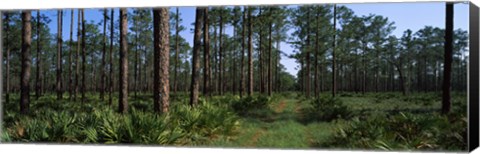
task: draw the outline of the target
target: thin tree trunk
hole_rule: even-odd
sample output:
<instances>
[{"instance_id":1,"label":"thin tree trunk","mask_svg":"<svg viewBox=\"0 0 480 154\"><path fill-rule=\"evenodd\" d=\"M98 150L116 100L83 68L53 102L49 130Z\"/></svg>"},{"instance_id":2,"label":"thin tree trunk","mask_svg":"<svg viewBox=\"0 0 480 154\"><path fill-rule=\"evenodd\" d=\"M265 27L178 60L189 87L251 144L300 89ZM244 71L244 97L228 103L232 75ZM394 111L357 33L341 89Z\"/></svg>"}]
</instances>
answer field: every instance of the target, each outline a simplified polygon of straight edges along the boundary
<instances>
[{"instance_id":1,"label":"thin tree trunk","mask_svg":"<svg viewBox=\"0 0 480 154\"><path fill-rule=\"evenodd\" d=\"M119 71L120 69L119 82L119 105L118 112L122 113L126 113L128 110L128 51L127 34L128 28L127 11L125 8L121 8L119 13L120 23L120 43L119 41L120 47L120 60L119 62L120 66Z\"/></svg>"},{"instance_id":2,"label":"thin tree trunk","mask_svg":"<svg viewBox=\"0 0 480 154\"><path fill-rule=\"evenodd\" d=\"M104 14L103 29L103 45L102 60L101 69L100 74L101 72L100 95L100 100L103 101L104 99L105 88L106 76L106 68L105 70L106 64L106 53L107 39L106 39L107 34L106 30L107 20L107 9L104 9L103 16Z\"/></svg>"},{"instance_id":3,"label":"thin tree trunk","mask_svg":"<svg viewBox=\"0 0 480 154\"><path fill-rule=\"evenodd\" d=\"M252 26L253 26L251 18L252 18L251 8L247 7L248 11L248 32L248 42L249 40L248 47L248 85L248 94L249 96L253 95L253 62L252 53L253 49L252 38Z\"/></svg>"},{"instance_id":4,"label":"thin tree trunk","mask_svg":"<svg viewBox=\"0 0 480 154\"><path fill-rule=\"evenodd\" d=\"M61 100L63 96L63 92L62 73L62 45L63 41L62 37L63 17L63 10L59 10L57 16L58 14L57 20L58 24L57 29L58 30L57 35L57 55L56 76L56 86L57 96L57 100Z\"/></svg>"},{"instance_id":5,"label":"thin tree trunk","mask_svg":"<svg viewBox=\"0 0 480 154\"><path fill-rule=\"evenodd\" d=\"M311 22L307 22L307 34L306 47L305 51L306 51L305 57L306 69L305 67L306 72L305 79L305 93L307 98L310 98L310 89L311 91L310 84L310 80L311 76L310 69L310 23ZM309 7L309 9L307 12L307 17L308 21L310 21L310 13L311 9Z\"/></svg>"},{"instance_id":6,"label":"thin tree trunk","mask_svg":"<svg viewBox=\"0 0 480 154\"><path fill-rule=\"evenodd\" d=\"M91 51L92 53L90 54L91 58L91 62L90 60L91 66L91 72L92 70L90 89L91 93L96 93L98 89L96 77L96 68L95 70L96 66L95 55L95 51Z\"/></svg>"},{"instance_id":7,"label":"thin tree trunk","mask_svg":"<svg viewBox=\"0 0 480 154\"><path fill-rule=\"evenodd\" d=\"M315 33L315 45L314 62L314 89L315 97L317 98L319 97L319 93L318 80L319 80L318 75L318 62L319 44L319 38L320 24L321 18L320 13L317 9L317 15L316 13L317 19L317 25Z\"/></svg>"},{"instance_id":8,"label":"thin tree trunk","mask_svg":"<svg viewBox=\"0 0 480 154\"><path fill-rule=\"evenodd\" d=\"M113 99L113 94L114 88L113 90L114 82L113 65L113 46L114 28L114 9L111 9L110 24L110 38L109 63L109 89L108 87L109 95L109 101L108 99L109 105L112 105Z\"/></svg>"},{"instance_id":9,"label":"thin tree trunk","mask_svg":"<svg viewBox=\"0 0 480 154\"><path fill-rule=\"evenodd\" d=\"M243 97L243 95L245 91L245 71L244 67L245 63L244 64L245 54L245 32L247 28L246 27L246 19L247 13L245 6L244 8L242 18L242 43L241 60L241 69L240 74L241 72L240 83L240 97Z\"/></svg>"},{"instance_id":10,"label":"thin tree trunk","mask_svg":"<svg viewBox=\"0 0 480 154\"><path fill-rule=\"evenodd\" d=\"M176 10L175 23L175 53L174 70L174 83L173 88L174 94L177 94L177 86L178 88L177 81L178 64L179 52L180 54L179 41L179 9L177 6Z\"/></svg>"},{"instance_id":11,"label":"thin tree trunk","mask_svg":"<svg viewBox=\"0 0 480 154\"><path fill-rule=\"evenodd\" d=\"M424 83L423 81L423 89L425 93L428 91L428 85L429 85L427 77L427 57L426 53L424 53L424 57L422 58L424 58L423 62L424 60L424 66L423 79Z\"/></svg>"},{"instance_id":12,"label":"thin tree trunk","mask_svg":"<svg viewBox=\"0 0 480 154\"><path fill-rule=\"evenodd\" d=\"M273 23L271 19L270 18L269 33L269 43L268 60L268 73L267 71L268 78L267 76L268 81L268 85L267 92L270 97L272 94L272 61L272 29ZM270 6L270 16L272 16L272 9Z\"/></svg>"},{"instance_id":13,"label":"thin tree trunk","mask_svg":"<svg viewBox=\"0 0 480 154\"><path fill-rule=\"evenodd\" d=\"M85 28L85 24L84 9L81 9L82 27L82 40L81 44L82 52L82 80L81 93L82 97L81 99L82 103L85 103L86 99L85 92L86 94L86 81L85 83L86 76L85 78L86 73L85 68L86 70L86 45L85 36L86 38L85 32L86 32Z\"/></svg>"},{"instance_id":14,"label":"thin tree trunk","mask_svg":"<svg viewBox=\"0 0 480 154\"><path fill-rule=\"evenodd\" d=\"M223 15L220 15L219 28L220 28L219 31L219 89L220 95L223 95L224 87L223 79L224 77L224 69L222 61L223 55L222 56L223 50L223 36L222 38L223 32ZM221 8L222 12L223 12L223 7L222 10Z\"/></svg>"},{"instance_id":15,"label":"thin tree trunk","mask_svg":"<svg viewBox=\"0 0 480 154\"><path fill-rule=\"evenodd\" d=\"M214 67L213 65L214 72L214 76L213 76L215 79L214 88L215 86L215 93L218 93L218 88L219 84L218 80L219 78L218 73L219 75L218 68L218 52L217 48L218 50L217 44L218 46L217 41L218 41L217 38L217 29L215 25L212 26L214 26L214 30L213 34L214 36L213 40L214 44L214 54L213 52L214 57L213 61Z\"/></svg>"},{"instance_id":16,"label":"thin tree trunk","mask_svg":"<svg viewBox=\"0 0 480 154\"><path fill-rule=\"evenodd\" d=\"M364 43L363 48L362 56L363 66L363 71L362 86L362 94L365 94L366 90L366 69L367 71L366 64L366 46Z\"/></svg>"},{"instance_id":17,"label":"thin tree trunk","mask_svg":"<svg viewBox=\"0 0 480 154\"><path fill-rule=\"evenodd\" d=\"M298 60L300 61L300 67L301 73L299 79L303 80L302 81L300 89L301 92L306 92L305 89L306 86L305 85L306 80L305 77L305 70L304 63L306 63L302 60Z\"/></svg>"},{"instance_id":18,"label":"thin tree trunk","mask_svg":"<svg viewBox=\"0 0 480 154\"><path fill-rule=\"evenodd\" d=\"M154 83L154 111L158 113L160 111L164 113L168 112L169 104L169 59L170 55L169 36L169 12L168 8L159 8L153 10L154 20L154 68Z\"/></svg>"},{"instance_id":19,"label":"thin tree trunk","mask_svg":"<svg viewBox=\"0 0 480 154\"><path fill-rule=\"evenodd\" d=\"M263 53L263 42L262 44L263 38L263 28L264 27L260 28L259 32L258 36L259 34L259 49L258 53L259 59L258 63L259 63L260 82L260 93L263 94L265 93L265 84L264 75L265 77L264 67L263 62L264 64ZM260 18L259 21L262 17L262 7L259 8L259 13L258 18Z\"/></svg>"},{"instance_id":20,"label":"thin tree trunk","mask_svg":"<svg viewBox=\"0 0 480 154\"><path fill-rule=\"evenodd\" d=\"M144 72L143 70L144 75L143 76L143 80L145 83L143 87L143 92L147 92L148 90L149 85L152 85L149 82L149 80L147 80L147 75L148 77L147 73L149 68L148 65L147 49L145 46L143 50L144 66L143 68ZM145 37L143 37L145 42L147 42L147 37L143 36ZM141 68L140 70L142 70Z\"/></svg>"},{"instance_id":21,"label":"thin tree trunk","mask_svg":"<svg viewBox=\"0 0 480 154\"><path fill-rule=\"evenodd\" d=\"M134 92L134 98L137 98L138 94L137 91L138 93L138 56L139 52L138 47L138 37L139 39L138 31L139 31L137 23L136 18L133 18L133 23L135 31L135 42L134 47L135 45L134 62L134 84L133 88Z\"/></svg>"},{"instance_id":22,"label":"thin tree trunk","mask_svg":"<svg viewBox=\"0 0 480 154\"><path fill-rule=\"evenodd\" d=\"M402 95L406 96L404 95L406 95L405 86L404 77L403 75L401 65L402 67L402 63L400 60L400 64L396 65L398 64L393 63L393 64L397 70L399 74L400 78L400 86L402 93Z\"/></svg>"},{"instance_id":23,"label":"thin tree trunk","mask_svg":"<svg viewBox=\"0 0 480 154\"><path fill-rule=\"evenodd\" d=\"M336 12L336 5L334 5L334 14L333 19L334 17L333 26L334 24L333 29L334 33L333 40L332 57L332 89L332 96L335 97L336 93L336 61L335 57L336 39L336 17L337 13Z\"/></svg>"},{"instance_id":24,"label":"thin tree trunk","mask_svg":"<svg viewBox=\"0 0 480 154\"><path fill-rule=\"evenodd\" d=\"M237 47L235 43L234 49L231 52L231 57L233 60L231 62L231 69L233 70L231 74L232 80L231 80L233 85L232 86L232 91L231 89L232 94L235 94L236 88L236 81L237 81L236 77L237 77L236 73L236 69L237 65L236 67L237 61L236 63L237 56L235 55L236 53ZM237 35L235 30L236 28L237 23L235 21L233 28L233 39L236 40Z\"/></svg>"},{"instance_id":25,"label":"thin tree trunk","mask_svg":"<svg viewBox=\"0 0 480 154\"><path fill-rule=\"evenodd\" d=\"M9 95L10 89L10 49L9 42L10 44L9 35L9 27L10 23L9 17L9 13L5 12L5 23L6 21L5 29L6 27L5 31L6 41L5 39L6 55L6 73L6 78L5 82L6 86L5 93L5 102L8 103L9 103L10 93ZM1 24L3 24L2 22Z\"/></svg>"},{"instance_id":26,"label":"thin tree trunk","mask_svg":"<svg viewBox=\"0 0 480 154\"><path fill-rule=\"evenodd\" d=\"M32 31L31 22L31 11L22 11L22 33L21 66L21 85L20 106L20 113L23 114L27 114L29 113L30 101L30 95L29 97L30 90L30 86L29 82L30 82L31 60L30 50L31 46L31 29Z\"/></svg>"},{"instance_id":27,"label":"thin tree trunk","mask_svg":"<svg viewBox=\"0 0 480 154\"><path fill-rule=\"evenodd\" d=\"M77 11L78 15L78 19L77 24L78 22L77 31L77 48L75 62L76 69L75 72L75 83L74 87L75 91L74 96L74 100L77 101L77 99L79 88L78 89L79 84L79 80L80 76L79 72L80 68L79 61L81 46L81 21L82 23L81 15L81 11L79 10Z\"/></svg>"},{"instance_id":28,"label":"thin tree trunk","mask_svg":"<svg viewBox=\"0 0 480 154\"><path fill-rule=\"evenodd\" d=\"M74 86L73 79L74 74L73 71L73 54L74 50L73 41L73 33L74 15L74 11L75 10L71 9L71 18L70 29L70 33L69 50L70 48L69 57L69 72L68 76L69 84L68 88L69 92L69 99L72 100L73 100L74 96L73 98L74 89L73 84Z\"/></svg>"},{"instance_id":29,"label":"thin tree trunk","mask_svg":"<svg viewBox=\"0 0 480 154\"><path fill-rule=\"evenodd\" d=\"M208 19L209 21L208 12L208 7L204 9L204 26L203 24L204 32L204 83L203 90L204 96L210 96L210 78L211 74L210 63L210 51L209 30L209 26Z\"/></svg>"},{"instance_id":30,"label":"thin tree trunk","mask_svg":"<svg viewBox=\"0 0 480 154\"><path fill-rule=\"evenodd\" d=\"M444 49L445 47L444 59L445 57L444 64L444 73L442 103L442 113L447 115L450 111L451 105L451 98L450 94L451 90L451 67L452 63L453 41L453 20L454 8L453 3L447 3L446 6L446 17L445 42Z\"/></svg>"},{"instance_id":31,"label":"thin tree trunk","mask_svg":"<svg viewBox=\"0 0 480 154\"><path fill-rule=\"evenodd\" d=\"M41 68L42 60L41 55L42 57L41 48L41 43L40 45L41 39L40 31L41 29L41 25L40 12L38 9L36 14L37 18L37 29L36 33L37 37L37 53L36 58L37 62L36 64L37 72L36 70L35 91L35 96L38 100L41 95L41 88L42 90L41 83L42 79L41 74L42 70ZM8 59L7 60L7 66L9 66ZM9 57L9 53L7 53L7 58ZM9 52L9 49L7 49L7 52ZM9 71L7 71L7 73L8 75ZM7 27L8 29L8 24ZM8 77L7 80L8 81ZM8 84L8 82L6 83ZM8 19L7 20L8 22ZM8 38L7 39L8 41Z\"/></svg>"},{"instance_id":32,"label":"thin tree trunk","mask_svg":"<svg viewBox=\"0 0 480 154\"><path fill-rule=\"evenodd\" d=\"M195 23L194 34L194 43L192 59L192 69L191 84L190 91L191 89L190 98L190 106L194 106L198 104L199 86L199 69L200 65L199 58L201 46L201 34L202 18L203 8L198 8L197 6L196 11Z\"/></svg>"}]
</instances>

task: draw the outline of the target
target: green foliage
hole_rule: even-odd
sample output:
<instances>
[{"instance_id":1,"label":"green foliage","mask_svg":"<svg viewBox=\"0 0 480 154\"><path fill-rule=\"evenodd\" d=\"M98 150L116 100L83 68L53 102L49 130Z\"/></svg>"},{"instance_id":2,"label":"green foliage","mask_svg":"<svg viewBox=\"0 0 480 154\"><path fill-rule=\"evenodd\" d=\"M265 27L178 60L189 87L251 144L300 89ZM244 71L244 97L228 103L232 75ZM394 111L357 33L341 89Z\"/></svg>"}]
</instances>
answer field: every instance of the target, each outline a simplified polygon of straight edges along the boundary
<instances>
[{"instance_id":1,"label":"green foliage","mask_svg":"<svg viewBox=\"0 0 480 154\"><path fill-rule=\"evenodd\" d=\"M418 95L414 94L402 97L402 100L407 102L411 102L416 104L428 106L428 105L432 105L434 102L441 101L441 95L437 94L429 93L430 94L426 94Z\"/></svg>"},{"instance_id":2,"label":"green foliage","mask_svg":"<svg viewBox=\"0 0 480 154\"><path fill-rule=\"evenodd\" d=\"M172 117L172 122L179 126L183 130L189 130L185 132L188 137L186 143L206 143L210 138L215 138L221 134L226 135L233 135L237 130L240 124L239 119L234 113L230 111L226 108L216 106L211 104L207 102L203 102L197 106L193 107L186 105L177 106L174 110L169 113Z\"/></svg>"},{"instance_id":3,"label":"green foliage","mask_svg":"<svg viewBox=\"0 0 480 154\"><path fill-rule=\"evenodd\" d=\"M203 100L198 106L192 107L186 104L173 105L169 113L163 114L158 114L143 110L138 110L139 107L134 107L126 114L120 114L103 104L92 103L84 104L66 102L60 105L53 105L61 103L48 103L51 107L43 107L33 115L21 115L8 111L6 112L10 122L6 122L6 135L1 136L3 141L22 142L47 142L70 143L91 143L122 144L126 143L137 144L183 145L205 144L212 139L219 137L229 138L237 132L240 124L239 119L235 113L224 107ZM132 102L134 104L147 105L146 102ZM35 102L33 106L39 105L40 102ZM52 106L58 110L51 108Z\"/></svg>"},{"instance_id":4,"label":"green foliage","mask_svg":"<svg viewBox=\"0 0 480 154\"><path fill-rule=\"evenodd\" d=\"M322 97L312 100L309 101L309 105L306 107L302 109L305 114L304 120L313 121L331 121L337 119L347 119L352 117L353 115L352 111L345 105L344 106L343 101L337 98L326 96L328 97Z\"/></svg>"},{"instance_id":5,"label":"green foliage","mask_svg":"<svg viewBox=\"0 0 480 154\"><path fill-rule=\"evenodd\" d=\"M338 128L336 134L325 143L321 144L321 146L333 147L371 149L396 150L410 150L414 149L421 150L465 150L467 146L467 122L465 118L461 118L461 116L453 116L449 117L436 114L432 114L428 116L422 116L406 113L400 113L396 115L387 117L381 116L367 119L362 121L357 118L347 124L345 128Z\"/></svg>"},{"instance_id":6,"label":"green foliage","mask_svg":"<svg viewBox=\"0 0 480 154\"><path fill-rule=\"evenodd\" d=\"M265 96L261 95L257 96L249 96L242 98L237 101L233 101L231 105L232 109L237 113L241 115L245 115L249 113L251 113L251 111L258 110L263 110L268 109L270 104L272 101L272 97Z\"/></svg>"}]
</instances>

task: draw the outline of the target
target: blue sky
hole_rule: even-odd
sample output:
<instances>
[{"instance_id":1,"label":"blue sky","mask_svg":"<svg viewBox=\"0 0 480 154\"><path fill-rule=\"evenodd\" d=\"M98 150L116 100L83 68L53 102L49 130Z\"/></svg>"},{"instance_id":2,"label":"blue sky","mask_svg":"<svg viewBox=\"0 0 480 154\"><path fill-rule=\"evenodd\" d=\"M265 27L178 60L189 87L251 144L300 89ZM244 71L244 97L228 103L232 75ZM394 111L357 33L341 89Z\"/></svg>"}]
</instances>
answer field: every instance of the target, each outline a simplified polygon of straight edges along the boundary
<instances>
[{"instance_id":1,"label":"blue sky","mask_svg":"<svg viewBox=\"0 0 480 154\"><path fill-rule=\"evenodd\" d=\"M445 22L445 3L441 2L426 2L421 3L372 3L338 4L340 5L344 5L353 10L355 14L360 16L372 14L381 15L388 18L391 21L395 22L396 29L393 31L393 35L400 37L406 29L410 29L414 32L426 26L431 26L444 28ZM193 35L190 30L194 27L190 24L194 22L195 12L195 7L180 7L179 10L183 21L182 25L188 28L180 34L190 43L191 47L193 43ZM460 3L455 5L454 12L454 29L460 28L464 30L468 30L468 4ZM96 23L102 20L103 17L99 9L85 9L85 17L87 21L94 20ZM283 56L281 62L287 69L288 72L296 77L297 71L295 68L299 65L293 60ZM63 26L63 38L69 38L70 10L66 10L64 13ZM56 11L51 10L41 12L50 17L52 21L49 25L52 32L57 32L57 26L56 19L57 15ZM281 43L281 50L287 53L292 53L293 49L288 43ZM76 29L77 13L75 9L74 29ZM230 27L226 29L226 33L230 35L232 34L232 28ZM118 19L118 9L115 12L115 18ZM171 8L171 11L175 11L175 8Z\"/></svg>"}]
</instances>

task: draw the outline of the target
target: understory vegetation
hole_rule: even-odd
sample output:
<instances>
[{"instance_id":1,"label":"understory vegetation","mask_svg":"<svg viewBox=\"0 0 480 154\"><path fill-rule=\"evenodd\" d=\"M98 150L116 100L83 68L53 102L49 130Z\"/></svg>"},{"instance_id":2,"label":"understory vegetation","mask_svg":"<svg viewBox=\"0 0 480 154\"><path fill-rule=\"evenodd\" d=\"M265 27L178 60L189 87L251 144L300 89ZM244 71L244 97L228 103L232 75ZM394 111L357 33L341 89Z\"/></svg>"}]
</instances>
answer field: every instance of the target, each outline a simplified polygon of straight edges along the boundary
<instances>
[{"instance_id":1,"label":"understory vegetation","mask_svg":"<svg viewBox=\"0 0 480 154\"><path fill-rule=\"evenodd\" d=\"M152 105L148 96L139 95L132 104L132 108L128 114L120 114L114 111L116 104L111 105L98 101L97 95L87 95L90 101L84 104L68 102L68 100L56 101L54 96L46 95L31 104L37 109L28 115L17 114L18 107L13 103L5 105L3 141L14 142L47 142L101 144L130 144L206 146L274 148L334 148L394 150L449 150L458 151L467 149L466 95L462 93L454 93L452 101L454 107L450 115L439 115L440 101L435 93L413 94L404 97L399 93L368 93L364 95L352 93L341 93L339 97L333 98L323 93L318 99L298 99L297 93L292 92L288 94L275 94L270 97L259 95L241 98L234 95L216 96L209 98L201 98L198 106L192 108L188 103L188 97L181 94L173 96L176 100L167 114L156 114L149 110ZM19 99L14 94L14 99Z\"/></svg>"}]
</instances>

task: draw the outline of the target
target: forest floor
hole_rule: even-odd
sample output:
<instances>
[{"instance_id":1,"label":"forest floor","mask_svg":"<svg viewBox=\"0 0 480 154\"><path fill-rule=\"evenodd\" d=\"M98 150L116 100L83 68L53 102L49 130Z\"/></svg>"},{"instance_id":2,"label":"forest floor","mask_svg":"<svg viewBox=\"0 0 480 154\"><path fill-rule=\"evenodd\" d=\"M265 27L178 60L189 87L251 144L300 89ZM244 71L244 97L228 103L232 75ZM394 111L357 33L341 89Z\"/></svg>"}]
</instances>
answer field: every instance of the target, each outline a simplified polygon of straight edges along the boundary
<instances>
[{"instance_id":1,"label":"forest floor","mask_svg":"<svg viewBox=\"0 0 480 154\"><path fill-rule=\"evenodd\" d=\"M129 103L136 112L131 112L129 116L121 116L115 113L117 98L111 106L99 100L98 95L88 95L89 103L83 104L67 100L55 101L55 95L47 95L33 102L31 107L32 113L25 117L18 114L18 95L14 95L10 103L6 103L3 122L8 134L6 141L21 142L35 142L112 143L123 143L158 144L209 147L238 148L315 149L350 148L409 149L428 145L430 149L463 149L466 145L466 124L464 120L466 112L466 93L453 93L452 104L452 112L457 115L443 116L439 115L441 103L441 95L437 93L422 93L403 96L399 93L368 93L364 94L348 93L339 93L337 99L328 105L329 99L323 100L319 104L328 104L316 109L311 107L316 105L314 99L308 99L296 92L286 92L272 95L268 100L268 107L260 109L254 106L249 109L250 113L246 114L232 114L238 117L238 125L227 116L225 112L232 101L242 100L235 96L216 96L206 102L216 107L208 107L201 109L199 113L195 113L187 108L188 97L180 96L172 98L172 111L173 119L179 120L184 124L176 126L158 125L173 130L181 126L186 138L174 143L166 140L150 140L141 135L151 135L150 131L159 130L155 127L148 127L152 124L157 124L150 113L153 106L150 95L141 95L135 98L131 97ZM129 118L142 118L139 123L130 123L131 128L146 127L141 134L127 134L132 130L126 130L124 124L110 125L119 122L128 122ZM197 120L188 120L197 114L202 115L208 113L213 113ZM236 128L233 134L217 135L224 131L230 131L234 124ZM330 116L330 120L319 119L315 115ZM395 132L390 130L398 125L406 130L400 129ZM348 111L349 117L337 116ZM338 134L340 129L348 134L343 136ZM322 98L329 98L329 94L321 93ZM198 135L206 137L201 141L196 139ZM403 140L397 140L397 134L402 135ZM427 134L416 139L408 136L417 136ZM445 131L450 134L442 135ZM448 144L455 144L452 148ZM221 122L213 122L221 119Z\"/></svg>"}]
</instances>

